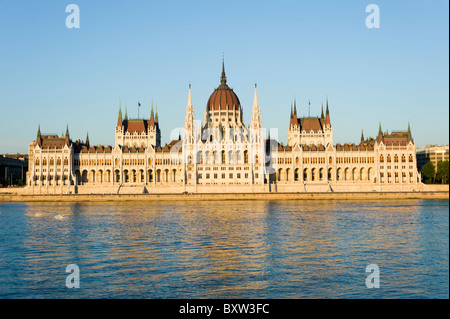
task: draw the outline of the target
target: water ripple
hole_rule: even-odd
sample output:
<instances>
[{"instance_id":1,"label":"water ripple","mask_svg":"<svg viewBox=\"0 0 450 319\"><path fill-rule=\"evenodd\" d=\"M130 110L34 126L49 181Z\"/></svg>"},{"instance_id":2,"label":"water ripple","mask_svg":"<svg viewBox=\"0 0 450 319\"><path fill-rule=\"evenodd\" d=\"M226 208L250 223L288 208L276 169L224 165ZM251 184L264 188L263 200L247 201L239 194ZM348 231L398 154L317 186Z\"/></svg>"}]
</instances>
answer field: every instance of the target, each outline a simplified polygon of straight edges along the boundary
<instances>
[{"instance_id":1,"label":"water ripple","mask_svg":"<svg viewBox=\"0 0 450 319\"><path fill-rule=\"evenodd\" d=\"M448 298L449 214L448 201L353 201L247 201L120 203L0 203L0 298ZM80 289L67 289L65 267L73 262L80 267ZM380 289L367 289L365 285L367 264L377 264L380 268Z\"/></svg>"}]
</instances>

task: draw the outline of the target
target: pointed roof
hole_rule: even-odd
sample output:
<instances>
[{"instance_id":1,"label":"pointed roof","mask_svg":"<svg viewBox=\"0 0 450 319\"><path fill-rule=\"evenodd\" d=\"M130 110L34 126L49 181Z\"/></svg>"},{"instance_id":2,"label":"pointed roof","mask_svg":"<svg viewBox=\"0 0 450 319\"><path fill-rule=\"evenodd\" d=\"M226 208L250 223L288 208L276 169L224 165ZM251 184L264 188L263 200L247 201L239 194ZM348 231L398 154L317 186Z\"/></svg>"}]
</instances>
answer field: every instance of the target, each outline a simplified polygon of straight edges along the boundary
<instances>
[{"instance_id":1,"label":"pointed roof","mask_svg":"<svg viewBox=\"0 0 450 319\"><path fill-rule=\"evenodd\" d=\"M119 110L118 117L117 126L122 126L122 114L121 107L121 103L119 100Z\"/></svg>"},{"instance_id":2,"label":"pointed roof","mask_svg":"<svg viewBox=\"0 0 450 319\"><path fill-rule=\"evenodd\" d=\"M192 102L191 89L191 84L189 84L189 90L188 99L188 103L187 107L190 108L194 107L193 106Z\"/></svg>"},{"instance_id":3,"label":"pointed roof","mask_svg":"<svg viewBox=\"0 0 450 319\"><path fill-rule=\"evenodd\" d=\"M412 140L412 135L409 120L408 122L408 131L407 129L408 137L408 142Z\"/></svg>"},{"instance_id":4,"label":"pointed roof","mask_svg":"<svg viewBox=\"0 0 450 319\"><path fill-rule=\"evenodd\" d=\"M254 100L252 112L251 127L255 129L259 129L262 128L261 118L260 111L257 94L257 85L255 82ZM243 111L242 113L241 111L241 117L242 115Z\"/></svg>"},{"instance_id":5,"label":"pointed roof","mask_svg":"<svg viewBox=\"0 0 450 319\"><path fill-rule=\"evenodd\" d=\"M257 84L255 83L254 99L254 100L253 106L256 107L254 106L258 107L259 106L258 102L257 93Z\"/></svg>"},{"instance_id":6,"label":"pointed roof","mask_svg":"<svg viewBox=\"0 0 450 319\"><path fill-rule=\"evenodd\" d=\"M155 126L154 110L153 109L153 102L152 100L151 106L151 110L150 119L148 125L149 126L151 127Z\"/></svg>"},{"instance_id":7,"label":"pointed roof","mask_svg":"<svg viewBox=\"0 0 450 319\"><path fill-rule=\"evenodd\" d=\"M225 86L227 81L226 78L224 64L224 59L223 57L222 66L222 72L220 82L221 80L221 85Z\"/></svg>"},{"instance_id":8,"label":"pointed roof","mask_svg":"<svg viewBox=\"0 0 450 319\"><path fill-rule=\"evenodd\" d=\"M65 140L66 144L69 144L70 139L69 134L68 123L66 126Z\"/></svg>"},{"instance_id":9,"label":"pointed roof","mask_svg":"<svg viewBox=\"0 0 450 319\"><path fill-rule=\"evenodd\" d=\"M327 97L326 106L326 114L325 125L331 125L330 115L329 112L328 99Z\"/></svg>"}]
</instances>

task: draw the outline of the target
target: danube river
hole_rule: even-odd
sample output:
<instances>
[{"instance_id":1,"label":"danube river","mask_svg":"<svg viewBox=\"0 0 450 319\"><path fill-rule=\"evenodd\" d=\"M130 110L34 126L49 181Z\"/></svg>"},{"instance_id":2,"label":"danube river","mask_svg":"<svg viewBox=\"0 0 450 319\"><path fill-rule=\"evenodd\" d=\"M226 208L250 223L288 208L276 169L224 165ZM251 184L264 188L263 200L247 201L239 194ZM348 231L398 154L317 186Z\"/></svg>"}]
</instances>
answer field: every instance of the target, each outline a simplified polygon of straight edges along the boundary
<instances>
[{"instance_id":1,"label":"danube river","mask_svg":"<svg viewBox=\"0 0 450 319\"><path fill-rule=\"evenodd\" d=\"M0 298L282 298L449 298L449 202L440 200L350 201L209 201L72 203L0 203ZM80 288L67 288L66 277L75 275L65 271L69 264L78 265ZM374 273L366 272L367 265L376 265L379 270L379 288L368 288L366 280L375 284Z\"/></svg>"}]
</instances>

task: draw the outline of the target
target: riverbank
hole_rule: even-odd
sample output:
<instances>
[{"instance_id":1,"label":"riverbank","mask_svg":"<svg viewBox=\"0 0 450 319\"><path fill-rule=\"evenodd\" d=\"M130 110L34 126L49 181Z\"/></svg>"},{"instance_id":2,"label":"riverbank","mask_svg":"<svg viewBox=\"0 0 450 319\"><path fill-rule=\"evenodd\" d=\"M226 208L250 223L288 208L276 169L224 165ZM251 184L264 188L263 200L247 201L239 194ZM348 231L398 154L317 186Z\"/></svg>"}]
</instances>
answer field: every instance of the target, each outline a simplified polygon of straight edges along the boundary
<instances>
[{"instance_id":1,"label":"riverbank","mask_svg":"<svg viewBox=\"0 0 450 319\"><path fill-rule=\"evenodd\" d=\"M308 193L227 193L205 194L106 194L82 194L60 195L27 195L0 193L0 202L88 202L133 201L206 201L229 200L388 200L411 199L449 199L449 191L430 191L428 192L348 192Z\"/></svg>"}]
</instances>

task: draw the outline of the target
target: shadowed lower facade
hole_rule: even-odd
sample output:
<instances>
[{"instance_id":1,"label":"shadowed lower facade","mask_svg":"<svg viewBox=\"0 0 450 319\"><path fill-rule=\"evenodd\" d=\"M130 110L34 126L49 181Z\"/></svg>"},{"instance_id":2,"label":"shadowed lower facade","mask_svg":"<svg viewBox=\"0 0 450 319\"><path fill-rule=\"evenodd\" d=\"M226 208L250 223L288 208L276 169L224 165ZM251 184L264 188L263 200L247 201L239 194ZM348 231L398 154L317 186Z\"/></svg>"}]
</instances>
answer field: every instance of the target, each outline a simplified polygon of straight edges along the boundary
<instances>
[{"instance_id":1,"label":"shadowed lower facade","mask_svg":"<svg viewBox=\"0 0 450 319\"><path fill-rule=\"evenodd\" d=\"M296 101L291 108L287 146L266 136L262 123L256 85L250 125L245 125L243 118L243 109L235 92L228 86L223 63L220 83L207 101L203 122L195 119L190 86L189 88L183 137L161 146L161 132L157 113L152 110L149 119L129 119L126 111L123 117L120 104L115 133L115 146L90 145L88 135L85 141L72 141L67 126L65 136L42 134L39 126L36 139L29 144L29 167L26 194L82 194L185 193L320 192L399 191L419 191L423 188L417 171L415 146L409 125L407 130L388 133L382 131L380 124L376 138L365 138L362 134L360 143L333 144L333 128L327 99L325 114L322 106L321 115L316 117L298 117Z\"/></svg>"}]
</instances>

